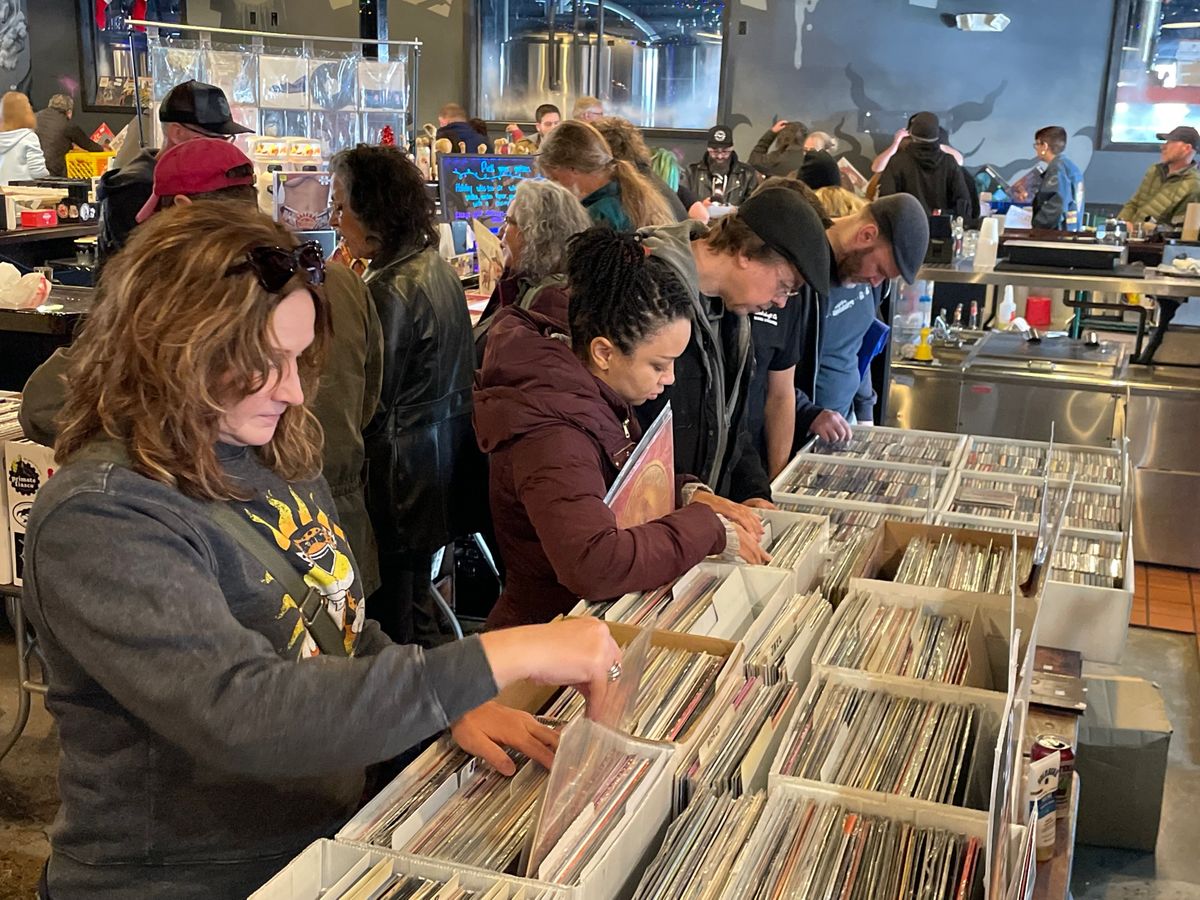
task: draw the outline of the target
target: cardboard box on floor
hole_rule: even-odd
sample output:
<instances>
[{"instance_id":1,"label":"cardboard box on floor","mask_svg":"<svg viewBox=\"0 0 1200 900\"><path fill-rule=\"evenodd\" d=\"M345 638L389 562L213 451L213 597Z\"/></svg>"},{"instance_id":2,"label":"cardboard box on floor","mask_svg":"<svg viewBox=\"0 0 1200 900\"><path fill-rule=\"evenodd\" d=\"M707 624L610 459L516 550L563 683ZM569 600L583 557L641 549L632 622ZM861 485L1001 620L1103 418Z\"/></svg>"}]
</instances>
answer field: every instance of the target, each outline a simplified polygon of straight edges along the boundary
<instances>
[{"instance_id":1,"label":"cardboard box on floor","mask_svg":"<svg viewBox=\"0 0 1200 900\"><path fill-rule=\"evenodd\" d=\"M1080 722L1079 743L1075 753L1075 768L1079 775L1080 793L1076 843L1154 852L1157 840L1172 728L1158 687L1138 677L1087 677L1088 707Z\"/></svg>"}]
</instances>

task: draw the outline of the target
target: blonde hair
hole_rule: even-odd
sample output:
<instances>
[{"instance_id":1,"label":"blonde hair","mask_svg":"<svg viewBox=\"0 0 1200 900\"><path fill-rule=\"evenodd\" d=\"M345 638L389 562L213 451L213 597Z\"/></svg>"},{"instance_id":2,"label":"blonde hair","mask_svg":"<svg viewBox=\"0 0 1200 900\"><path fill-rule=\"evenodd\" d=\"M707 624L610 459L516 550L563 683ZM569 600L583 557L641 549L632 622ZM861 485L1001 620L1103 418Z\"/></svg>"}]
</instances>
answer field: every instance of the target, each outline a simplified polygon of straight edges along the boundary
<instances>
[{"instance_id":1,"label":"blonde hair","mask_svg":"<svg viewBox=\"0 0 1200 900\"><path fill-rule=\"evenodd\" d=\"M603 109L603 102L598 98L593 96L585 95L577 98L573 106L572 113L572 119L578 119L584 113L593 109L599 109L602 113Z\"/></svg>"},{"instance_id":2,"label":"blonde hair","mask_svg":"<svg viewBox=\"0 0 1200 900\"><path fill-rule=\"evenodd\" d=\"M105 436L125 444L134 471L194 498L215 500L239 498L239 492L216 458L220 419L230 403L257 391L283 360L270 341L270 316L286 294L307 287L316 306L315 339L297 363L306 401L312 402L331 331L329 310L321 290L295 275L277 294L264 290L253 271L228 275L226 271L244 261L249 250L259 246L294 248L297 240L284 228L258 212L217 201L202 201L161 211L134 232L128 244L103 272L94 309L74 347L55 451L62 464L91 441ZM287 481L313 477L321 471L322 431L307 403L285 410L270 442L256 450L265 465Z\"/></svg>"},{"instance_id":3,"label":"blonde hair","mask_svg":"<svg viewBox=\"0 0 1200 900\"><path fill-rule=\"evenodd\" d=\"M4 94L0 101L0 131L11 131L21 128L28 128L32 129L36 127L36 118L29 99L25 94L17 91L11 91Z\"/></svg>"},{"instance_id":4,"label":"blonde hair","mask_svg":"<svg viewBox=\"0 0 1200 900\"><path fill-rule=\"evenodd\" d=\"M836 218L852 215L863 209L868 205L867 201L850 191L840 186L826 186L818 189L815 192L822 205L831 217Z\"/></svg>"},{"instance_id":5,"label":"blonde hair","mask_svg":"<svg viewBox=\"0 0 1200 900\"><path fill-rule=\"evenodd\" d=\"M675 221L667 205L650 181L639 173L632 163L622 159L616 159L604 136L593 125L575 120L569 120L560 124L541 141L539 165L544 168L572 169L585 174L608 173L611 181L616 181L620 188L622 206L635 228L671 224Z\"/></svg>"}]
</instances>

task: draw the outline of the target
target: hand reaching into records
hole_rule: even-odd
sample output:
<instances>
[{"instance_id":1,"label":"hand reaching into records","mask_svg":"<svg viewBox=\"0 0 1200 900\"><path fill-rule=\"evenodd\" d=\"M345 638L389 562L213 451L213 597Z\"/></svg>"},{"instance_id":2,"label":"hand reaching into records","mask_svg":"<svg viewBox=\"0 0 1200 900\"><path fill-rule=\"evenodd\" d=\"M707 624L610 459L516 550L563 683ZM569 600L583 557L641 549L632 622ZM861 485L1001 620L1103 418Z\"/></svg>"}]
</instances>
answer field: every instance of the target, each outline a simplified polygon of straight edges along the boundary
<instances>
[{"instance_id":1,"label":"hand reaching into records","mask_svg":"<svg viewBox=\"0 0 1200 900\"><path fill-rule=\"evenodd\" d=\"M752 509L773 510L779 509L772 501L764 498L751 498L743 501L742 505Z\"/></svg>"},{"instance_id":2,"label":"hand reaching into records","mask_svg":"<svg viewBox=\"0 0 1200 900\"><path fill-rule=\"evenodd\" d=\"M548 769L552 763L558 743L558 734L552 729L538 722L533 715L506 707L494 701L490 701L464 715L451 726L451 733L456 743L466 752L482 759L502 774L508 776L515 774L516 766L503 748L513 748Z\"/></svg>"},{"instance_id":3,"label":"hand reaching into records","mask_svg":"<svg viewBox=\"0 0 1200 900\"><path fill-rule=\"evenodd\" d=\"M712 508L714 512L725 517L754 537L754 542L758 543L764 532L764 527L762 521L752 510L749 503L740 504L706 491L696 491L692 496L690 503L702 503Z\"/></svg>"},{"instance_id":4,"label":"hand reaching into records","mask_svg":"<svg viewBox=\"0 0 1200 900\"><path fill-rule=\"evenodd\" d=\"M738 554L745 562L751 565L765 565L771 561L771 555L761 547L761 535L754 536L744 530L736 521L734 527L738 534L739 545Z\"/></svg>"},{"instance_id":5,"label":"hand reaching into records","mask_svg":"<svg viewBox=\"0 0 1200 900\"><path fill-rule=\"evenodd\" d=\"M524 679L547 685L573 685L587 696L594 690L600 690L607 684L609 673L621 661L621 651L605 623L598 619L589 617L557 621L542 625L525 626L488 632L480 637L497 686L502 689L509 684Z\"/></svg>"},{"instance_id":6,"label":"hand reaching into records","mask_svg":"<svg viewBox=\"0 0 1200 900\"><path fill-rule=\"evenodd\" d=\"M817 415L809 429L810 433L816 434L828 443L839 443L851 440L853 435L850 425L842 415L832 410L826 409Z\"/></svg>"}]
</instances>

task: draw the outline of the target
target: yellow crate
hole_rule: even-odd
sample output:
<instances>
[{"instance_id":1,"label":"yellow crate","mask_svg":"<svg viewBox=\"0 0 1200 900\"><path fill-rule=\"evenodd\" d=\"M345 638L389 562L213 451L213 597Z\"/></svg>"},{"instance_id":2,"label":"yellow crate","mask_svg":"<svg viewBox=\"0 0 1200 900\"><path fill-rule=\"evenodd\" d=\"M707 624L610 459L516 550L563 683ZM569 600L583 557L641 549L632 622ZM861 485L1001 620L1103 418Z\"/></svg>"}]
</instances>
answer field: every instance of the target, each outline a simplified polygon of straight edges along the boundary
<instances>
[{"instance_id":1,"label":"yellow crate","mask_svg":"<svg viewBox=\"0 0 1200 900\"><path fill-rule=\"evenodd\" d=\"M67 153L65 158L67 177L88 179L103 175L115 154L111 152L97 152L73 151Z\"/></svg>"}]
</instances>

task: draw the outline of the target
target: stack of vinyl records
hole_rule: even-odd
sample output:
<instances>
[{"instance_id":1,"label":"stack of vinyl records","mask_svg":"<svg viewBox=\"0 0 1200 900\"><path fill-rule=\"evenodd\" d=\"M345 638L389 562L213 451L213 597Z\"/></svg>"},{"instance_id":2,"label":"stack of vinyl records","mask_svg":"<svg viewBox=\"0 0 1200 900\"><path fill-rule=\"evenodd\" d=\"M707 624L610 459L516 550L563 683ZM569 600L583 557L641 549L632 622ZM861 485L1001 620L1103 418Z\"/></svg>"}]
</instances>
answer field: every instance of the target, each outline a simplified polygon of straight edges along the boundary
<instances>
[{"instance_id":1,"label":"stack of vinyl records","mask_svg":"<svg viewBox=\"0 0 1200 900\"><path fill-rule=\"evenodd\" d=\"M933 827L915 825L879 816L852 812L837 803L817 800L787 792L774 793L761 815L750 842L738 861L736 874L721 896L725 900L745 900L749 898L838 898L842 900L912 900L961 898L983 896L984 853L980 839Z\"/></svg>"},{"instance_id":2,"label":"stack of vinyl records","mask_svg":"<svg viewBox=\"0 0 1200 900\"><path fill-rule=\"evenodd\" d=\"M970 622L962 616L951 614L942 615L919 608L914 609L886 603L865 592L854 592L844 602L837 619L818 651L814 661L829 666L959 685L963 683L968 669L967 641Z\"/></svg>"},{"instance_id":3,"label":"stack of vinyl records","mask_svg":"<svg viewBox=\"0 0 1200 900\"><path fill-rule=\"evenodd\" d=\"M18 415L21 403L21 395L17 393L0 391L0 443L9 440L16 440L22 438L23 433L18 420Z\"/></svg>"},{"instance_id":4,"label":"stack of vinyl records","mask_svg":"<svg viewBox=\"0 0 1200 900\"><path fill-rule=\"evenodd\" d=\"M366 824L360 839L369 844L386 847L392 846L392 836L398 826L407 821L436 792L449 780L459 775L471 761L471 757L450 741L440 741L419 757L405 770L404 775L410 787L396 804L381 810L374 820Z\"/></svg>"},{"instance_id":5,"label":"stack of vinyl records","mask_svg":"<svg viewBox=\"0 0 1200 900\"><path fill-rule=\"evenodd\" d=\"M512 895L512 888L508 883L501 882L486 890L469 890L460 886L458 876L452 876L444 879L402 874L396 871L397 860L385 857L375 864L363 863L367 867L357 876L344 879L322 895L323 900L508 900ZM525 894L528 900L540 900L558 895L546 890L535 895Z\"/></svg>"},{"instance_id":6,"label":"stack of vinyl records","mask_svg":"<svg viewBox=\"0 0 1200 900\"><path fill-rule=\"evenodd\" d=\"M797 684L783 682L768 686L757 678L748 678L735 695L727 713L720 717L719 731L709 747L707 737L695 759L689 764L686 774L690 795L706 791L736 796L753 787L749 782L756 779L760 771L764 777L771 760L766 755L772 736L787 725L798 704L802 690Z\"/></svg>"},{"instance_id":7,"label":"stack of vinyl records","mask_svg":"<svg viewBox=\"0 0 1200 900\"><path fill-rule=\"evenodd\" d=\"M796 522L781 530L778 535L774 535L766 548L771 555L770 567L786 569L795 569L803 560L810 551L813 544L820 538L822 527L820 522Z\"/></svg>"},{"instance_id":8,"label":"stack of vinyl records","mask_svg":"<svg viewBox=\"0 0 1200 900\"><path fill-rule=\"evenodd\" d=\"M654 590L643 592L638 599L618 620L627 624L640 626L657 617L657 629L686 633L712 606L713 598L724 579L715 574L705 573L684 582L683 578ZM681 589L676 586L686 583Z\"/></svg>"},{"instance_id":9,"label":"stack of vinyl records","mask_svg":"<svg viewBox=\"0 0 1200 900\"><path fill-rule=\"evenodd\" d=\"M677 742L685 740L712 703L718 676L725 663L725 658L713 654L658 646L650 646L645 671L641 679L631 735L648 740ZM585 700L575 689L564 689L543 712L550 719L569 721L576 719L584 712Z\"/></svg>"},{"instance_id":10,"label":"stack of vinyl records","mask_svg":"<svg viewBox=\"0 0 1200 900\"><path fill-rule=\"evenodd\" d=\"M776 761L781 775L952 805L963 805L981 712L975 705L898 695L842 683L821 681L811 684Z\"/></svg>"},{"instance_id":11,"label":"stack of vinyl records","mask_svg":"<svg viewBox=\"0 0 1200 900\"><path fill-rule=\"evenodd\" d=\"M756 623L745 638L746 650L745 666L747 674L762 679L765 684L776 684L782 681L794 681L797 667L803 664L806 670L816 644L824 632L832 616L832 610L821 591L817 590L809 594L796 594L789 600L779 604L772 618Z\"/></svg>"},{"instance_id":12,"label":"stack of vinyl records","mask_svg":"<svg viewBox=\"0 0 1200 900\"><path fill-rule=\"evenodd\" d=\"M743 851L766 803L766 795L760 792L738 798L731 795L704 794L692 800L685 813L671 825L661 849L643 875L633 900L715 900L722 896L737 860Z\"/></svg>"},{"instance_id":13,"label":"stack of vinyl records","mask_svg":"<svg viewBox=\"0 0 1200 900\"><path fill-rule=\"evenodd\" d=\"M840 543L865 532L874 532L884 517L884 513L861 510L848 510L819 505L811 506L781 499L777 504L781 510L827 516L830 522L830 543Z\"/></svg>"}]
</instances>

